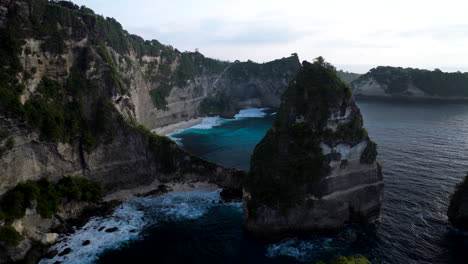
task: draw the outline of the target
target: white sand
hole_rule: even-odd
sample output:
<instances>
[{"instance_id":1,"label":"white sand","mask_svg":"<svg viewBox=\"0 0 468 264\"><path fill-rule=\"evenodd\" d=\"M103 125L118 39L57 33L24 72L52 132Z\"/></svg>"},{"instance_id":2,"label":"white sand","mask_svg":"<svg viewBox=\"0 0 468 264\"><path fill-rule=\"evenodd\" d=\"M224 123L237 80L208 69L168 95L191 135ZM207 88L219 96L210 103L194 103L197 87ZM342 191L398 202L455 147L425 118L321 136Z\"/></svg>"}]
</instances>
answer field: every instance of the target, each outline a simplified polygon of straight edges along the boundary
<instances>
[{"instance_id":1,"label":"white sand","mask_svg":"<svg viewBox=\"0 0 468 264\"><path fill-rule=\"evenodd\" d=\"M186 121L184 121L166 126L154 129L153 132L155 132L160 135L165 136L169 134L171 134L180 130L186 129L201 123L205 117L201 117L199 118L193 119Z\"/></svg>"}]
</instances>

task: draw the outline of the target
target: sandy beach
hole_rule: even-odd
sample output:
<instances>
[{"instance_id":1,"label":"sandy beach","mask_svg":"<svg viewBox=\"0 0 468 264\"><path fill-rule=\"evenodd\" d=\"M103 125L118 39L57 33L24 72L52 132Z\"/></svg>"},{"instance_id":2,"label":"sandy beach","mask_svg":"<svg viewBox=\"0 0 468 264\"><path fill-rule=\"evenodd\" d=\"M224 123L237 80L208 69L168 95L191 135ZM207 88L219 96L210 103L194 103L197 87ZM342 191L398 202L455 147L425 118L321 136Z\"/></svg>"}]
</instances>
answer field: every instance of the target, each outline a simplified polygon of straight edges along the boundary
<instances>
[{"instance_id":1,"label":"sandy beach","mask_svg":"<svg viewBox=\"0 0 468 264\"><path fill-rule=\"evenodd\" d=\"M160 135L165 136L169 134L171 134L180 130L186 129L201 123L205 117L198 117L200 118L193 119L186 121L184 121L166 126L162 127L153 130L151 131L155 132Z\"/></svg>"}]
</instances>

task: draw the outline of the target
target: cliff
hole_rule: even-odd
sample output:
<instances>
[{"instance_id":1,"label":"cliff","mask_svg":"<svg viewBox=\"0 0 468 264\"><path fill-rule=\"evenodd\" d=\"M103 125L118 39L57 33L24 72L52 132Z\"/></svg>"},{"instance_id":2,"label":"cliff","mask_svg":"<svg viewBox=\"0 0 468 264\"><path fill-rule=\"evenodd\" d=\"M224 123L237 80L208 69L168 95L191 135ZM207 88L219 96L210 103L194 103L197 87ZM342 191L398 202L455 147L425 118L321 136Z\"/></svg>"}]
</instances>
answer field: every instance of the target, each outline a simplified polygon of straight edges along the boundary
<instances>
[{"instance_id":1,"label":"cliff","mask_svg":"<svg viewBox=\"0 0 468 264\"><path fill-rule=\"evenodd\" d=\"M337 77L334 67L319 58L313 64L305 62L296 77L291 83L282 97L282 101L272 128L255 148L251 161L251 169L245 181L243 201L245 226L247 230L256 236L268 239L278 239L286 236L307 234L311 232L325 232L340 230L346 222L370 222L378 217L383 194L383 185L381 168L376 161L377 152L375 143L370 140L363 126L362 116L354 101L350 88Z\"/></svg>"},{"instance_id":2,"label":"cliff","mask_svg":"<svg viewBox=\"0 0 468 264\"><path fill-rule=\"evenodd\" d=\"M384 97L413 98L440 99L450 99L454 100L463 99L468 99L468 73L462 73L458 72L450 73L443 72L437 69L433 71L408 68L390 67L384 67L380 66L371 70L351 83L352 88L355 96Z\"/></svg>"},{"instance_id":3,"label":"cliff","mask_svg":"<svg viewBox=\"0 0 468 264\"><path fill-rule=\"evenodd\" d=\"M195 96L196 92L207 93L199 100L212 95L208 90L198 89L197 81L219 78L228 65L224 62L209 59L197 53L183 53L154 41L146 41L125 31L114 19L97 16L92 10L66 2L55 3L44 0L1 0L0 5L0 188L1 202L7 196L6 192L26 182L46 179L54 184L67 175L82 178L97 184L107 194L120 190L173 182L210 182L224 188L237 190L241 188L242 172L226 169L198 158L182 150L169 139L150 132L145 125L151 128L190 117L180 113L199 114L198 106L192 98L178 98L180 104L188 107L181 110L179 106L170 105L174 94L183 88L187 90L178 94ZM57 235L49 233L57 215L66 214L66 208L62 208L53 217L40 215L35 211L34 199L20 198L31 196L26 192L15 192L15 202L14 207L26 211L25 215L13 220L0 205L0 263L13 260L21 260L36 243L46 244L53 240L46 237ZM10 245L4 241L16 241L19 235L25 239L18 245ZM72 212L82 211L84 205L78 205Z\"/></svg>"},{"instance_id":4,"label":"cliff","mask_svg":"<svg viewBox=\"0 0 468 264\"><path fill-rule=\"evenodd\" d=\"M455 191L451 197L449 206L447 214L450 222L454 226L458 228L463 231L468 232L468 173L462 182L456 186Z\"/></svg>"}]
</instances>

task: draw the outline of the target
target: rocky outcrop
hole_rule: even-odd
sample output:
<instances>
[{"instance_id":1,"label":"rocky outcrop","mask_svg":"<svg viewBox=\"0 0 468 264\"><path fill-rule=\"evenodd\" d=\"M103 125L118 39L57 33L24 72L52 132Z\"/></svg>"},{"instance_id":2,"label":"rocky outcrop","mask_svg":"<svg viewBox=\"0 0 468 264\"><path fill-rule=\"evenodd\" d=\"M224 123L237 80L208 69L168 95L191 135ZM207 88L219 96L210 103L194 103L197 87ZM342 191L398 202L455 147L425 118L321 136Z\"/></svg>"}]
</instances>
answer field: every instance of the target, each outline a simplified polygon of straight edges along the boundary
<instances>
[{"instance_id":1,"label":"rocky outcrop","mask_svg":"<svg viewBox=\"0 0 468 264\"><path fill-rule=\"evenodd\" d=\"M380 66L371 70L367 73L363 75L350 83L355 96L390 98L417 99L427 99L464 100L468 99L468 73L463 73L457 72L451 73L443 72L437 69L432 71L408 68L388 67L384 67Z\"/></svg>"},{"instance_id":2,"label":"rocky outcrop","mask_svg":"<svg viewBox=\"0 0 468 264\"><path fill-rule=\"evenodd\" d=\"M337 77L334 67L319 58L313 64L305 62L294 80L283 95L281 105L273 125L263 140L256 146L251 161L251 170L244 183L244 196L243 201L245 226L253 235L269 239L277 239L291 235L302 235L312 232L323 232L340 230L346 222L368 222L378 218L383 195L383 185L381 168L376 161L376 144L370 140L364 128L361 113L355 103L349 87Z\"/></svg>"},{"instance_id":3,"label":"rocky outcrop","mask_svg":"<svg viewBox=\"0 0 468 264\"><path fill-rule=\"evenodd\" d=\"M465 232L468 232L468 173L461 183L456 186L455 191L451 197L449 206L447 214L449 219L450 223L454 226Z\"/></svg>"}]
</instances>

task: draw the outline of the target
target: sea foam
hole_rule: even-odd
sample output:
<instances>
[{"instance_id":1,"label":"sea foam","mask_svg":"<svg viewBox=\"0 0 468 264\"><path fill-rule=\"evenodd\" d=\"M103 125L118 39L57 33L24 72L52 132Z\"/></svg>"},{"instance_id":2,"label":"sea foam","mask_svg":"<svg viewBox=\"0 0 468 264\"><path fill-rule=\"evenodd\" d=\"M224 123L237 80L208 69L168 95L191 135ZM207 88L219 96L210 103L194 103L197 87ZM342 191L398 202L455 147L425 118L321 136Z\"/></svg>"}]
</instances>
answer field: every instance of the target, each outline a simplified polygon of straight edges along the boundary
<instances>
[{"instance_id":1,"label":"sea foam","mask_svg":"<svg viewBox=\"0 0 468 264\"><path fill-rule=\"evenodd\" d=\"M57 250L59 253L69 247L72 251L64 256L56 256L51 259L43 259L38 263L43 264L50 264L58 262L65 264L85 264L95 262L104 251L113 249L117 249L130 242L140 238L142 230L146 227L157 225L159 221L174 221L188 219L196 219L204 215L212 206L217 204L221 200L220 193L221 189L214 191L203 191L173 192L157 197L147 197L135 198L125 202L114 211L113 214L107 217L97 217L93 218L82 228L76 229L74 233L61 236L58 243L52 246L51 250ZM114 232L106 232L106 230L117 226L118 230ZM91 240L90 244L86 246L81 245L87 240Z\"/></svg>"},{"instance_id":2,"label":"sea foam","mask_svg":"<svg viewBox=\"0 0 468 264\"><path fill-rule=\"evenodd\" d=\"M239 113L235 115L235 119L246 118L260 118L268 115L264 112L270 108L251 108L249 109L240 110L240 112Z\"/></svg>"}]
</instances>

